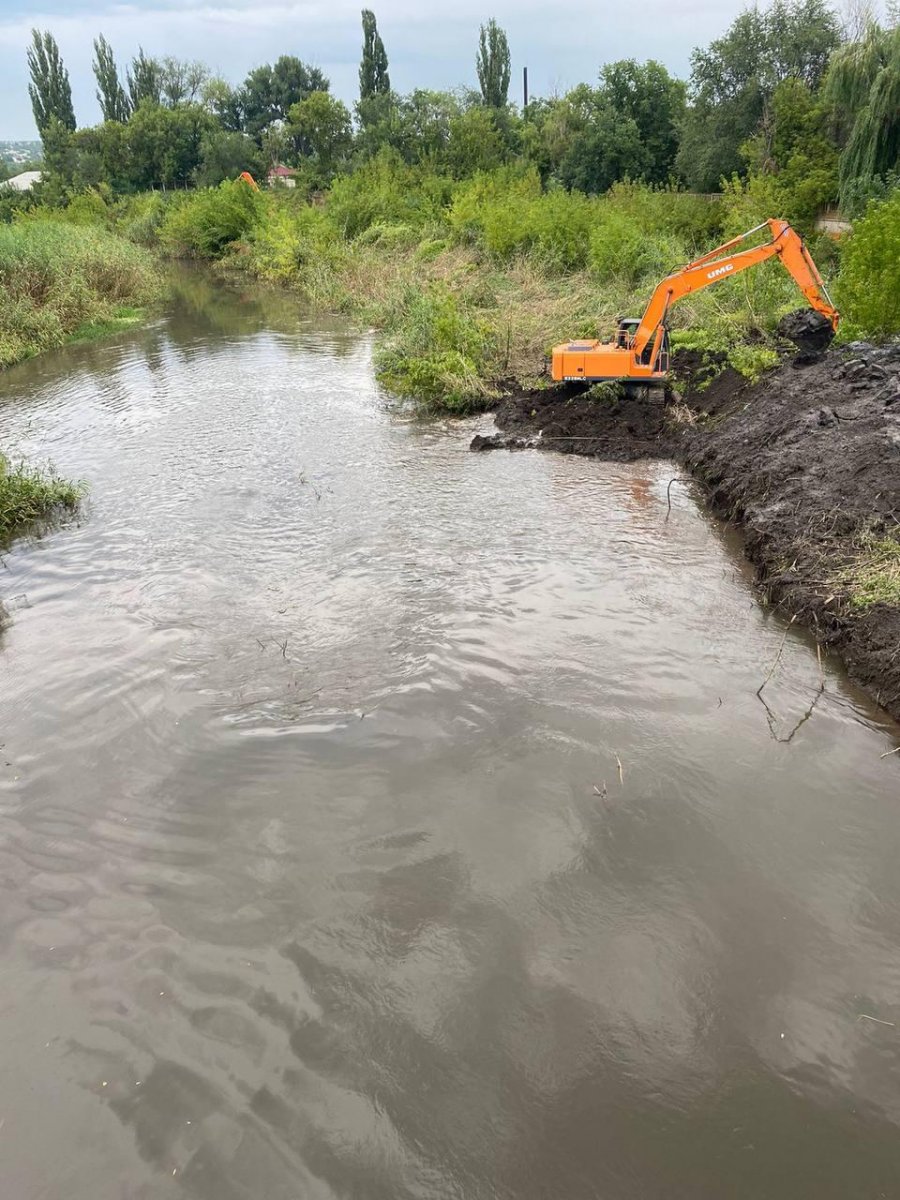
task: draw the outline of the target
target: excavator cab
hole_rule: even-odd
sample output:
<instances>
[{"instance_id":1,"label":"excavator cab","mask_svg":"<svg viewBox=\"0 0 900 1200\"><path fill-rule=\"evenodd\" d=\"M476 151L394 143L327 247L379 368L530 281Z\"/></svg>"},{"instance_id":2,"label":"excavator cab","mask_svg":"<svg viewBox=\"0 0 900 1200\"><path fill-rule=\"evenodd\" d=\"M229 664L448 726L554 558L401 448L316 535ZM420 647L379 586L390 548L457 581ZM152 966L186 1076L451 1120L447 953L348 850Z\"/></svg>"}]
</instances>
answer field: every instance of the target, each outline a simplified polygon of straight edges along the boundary
<instances>
[{"instance_id":1,"label":"excavator cab","mask_svg":"<svg viewBox=\"0 0 900 1200\"><path fill-rule=\"evenodd\" d=\"M625 349L629 348L640 325L640 318L617 318L617 324L615 346Z\"/></svg>"},{"instance_id":2,"label":"excavator cab","mask_svg":"<svg viewBox=\"0 0 900 1200\"><path fill-rule=\"evenodd\" d=\"M648 342L641 352L639 360L642 365L650 365L655 351L657 355L657 371L664 371L668 370L669 344L668 328L663 323L661 344L657 347L655 342ZM641 323L641 318L618 318L616 327L615 346L619 349L630 350L633 344Z\"/></svg>"}]
</instances>

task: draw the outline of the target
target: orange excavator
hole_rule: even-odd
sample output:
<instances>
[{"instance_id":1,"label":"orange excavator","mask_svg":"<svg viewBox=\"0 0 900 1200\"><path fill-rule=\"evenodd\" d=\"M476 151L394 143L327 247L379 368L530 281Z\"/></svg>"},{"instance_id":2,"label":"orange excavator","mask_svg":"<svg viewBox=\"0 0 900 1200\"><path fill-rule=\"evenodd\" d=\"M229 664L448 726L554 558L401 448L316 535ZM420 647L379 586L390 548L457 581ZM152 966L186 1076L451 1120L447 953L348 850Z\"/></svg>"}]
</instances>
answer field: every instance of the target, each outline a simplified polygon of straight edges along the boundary
<instances>
[{"instance_id":1,"label":"orange excavator","mask_svg":"<svg viewBox=\"0 0 900 1200\"><path fill-rule=\"evenodd\" d=\"M619 319L614 342L574 341L555 346L552 353L552 378L557 381L596 381L619 380L647 383L664 382L667 376L670 358L668 320L670 307L682 297L727 279L774 256L778 258L795 280L812 309L819 314L819 326L829 341L837 329L839 318L813 260L801 238L785 220L772 219L726 243L670 275L657 286L641 318ZM769 241L734 253L735 248L764 229L769 229Z\"/></svg>"}]
</instances>

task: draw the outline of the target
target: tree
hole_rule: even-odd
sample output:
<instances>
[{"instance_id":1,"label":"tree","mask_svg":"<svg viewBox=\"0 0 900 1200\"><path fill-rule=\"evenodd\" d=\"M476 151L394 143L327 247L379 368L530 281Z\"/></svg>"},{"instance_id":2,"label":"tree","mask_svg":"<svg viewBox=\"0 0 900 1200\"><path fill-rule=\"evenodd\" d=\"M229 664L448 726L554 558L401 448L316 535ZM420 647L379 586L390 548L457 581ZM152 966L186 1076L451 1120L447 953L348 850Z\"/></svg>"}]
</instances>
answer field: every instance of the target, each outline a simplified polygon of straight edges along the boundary
<instances>
[{"instance_id":1,"label":"tree","mask_svg":"<svg viewBox=\"0 0 900 1200\"><path fill-rule=\"evenodd\" d=\"M32 45L27 50L27 60L30 76L29 92L36 126L42 138L53 120L70 132L75 131L76 125L68 73L61 59L57 43L51 33L32 29Z\"/></svg>"},{"instance_id":2,"label":"tree","mask_svg":"<svg viewBox=\"0 0 900 1200\"><path fill-rule=\"evenodd\" d=\"M496 108L505 108L507 104L510 79L510 55L507 37L503 30L492 17L486 26L480 26L479 48L476 58L477 75L484 105Z\"/></svg>"},{"instance_id":3,"label":"tree","mask_svg":"<svg viewBox=\"0 0 900 1200\"><path fill-rule=\"evenodd\" d=\"M328 92L329 81L319 69L309 66L294 56L282 56L272 65L264 65L250 72L242 88L242 102L244 110L246 131L259 139L263 131L275 121L287 122L290 107L317 91Z\"/></svg>"},{"instance_id":4,"label":"tree","mask_svg":"<svg viewBox=\"0 0 900 1200\"><path fill-rule=\"evenodd\" d=\"M360 101L366 101L373 97L390 93L390 80L388 70L388 61L385 49L377 29L375 15L371 10L363 9L361 14L364 39L359 73Z\"/></svg>"},{"instance_id":5,"label":"tree","mask_svg":"<svg viewBox=\"0 0 900 1200\"><path fill-rule=\"evenodd\" d=\"M132 169L128 139L128 125L115 121L107 121L99 125L79 130L72 138L73 165L72 182L75 189L79 190L104 184L108 185L114 192L125 192L132 189Z\"/></svg>"},{"instance_id":6,"label":"tree","mask_svg":"<svg viewBox=\"0 0 900 1200\"><path fill-rule=\"evenodd\" d=\"M635 122L646 154L646 166L641 177L648 182L661 184L667 181L673 169L686 108L686 87L684 83L671 77L664 66L654 61L639 64L632 59L611 64L600 70L601 88L613 110Z\"/></svg>"},{"instance_id":7,"label":"tree","mask_svg":"<svg viewBox=\"0 0 900 1200\"><path fill-rule=\"evenodd\" d=\"M266 128L259 139L262 158L266 170L272 169L283 161L290 144L285 125L280 122L276 122Z\"/></svg>"},{"instance_id":8,"label":"tree","mask_svg":"<svg viewBox=\"0 0 900 1200\"><path fill-rule=\"evenodd\" d=\"M464 106L458 96L451 92L441 92L422 89L417 89L409 95L401 98L397 104L396 145L406 162L415 163L427 159L439 164L444 161L450 140L452 123L464 112Z\"/></svg>"},{"instance_id":9,"label":"tree","mask_svg":"<svg viewBox=\"0 0 900 1200\"><path fill-rule=\"evenodd\" d=\"M126 122L131 112L131 105L119 78L112 49L102 33L94 42L95 55L93 69L97 82L97 97L105 121Z\"/></svg>"},{"instance_id":10,"label":"tree","mask_svg":"<svg viewBox=\"0 0 900 1200\"><path fill-rule=\"evenodd\" d=\"M161 99L162 79L162 70L158 61L146 55L140 46L139 50L126 74L127 83L131 107L134 112L143 103L159 104Z\"/></svg>"},{"instance_id":11,"label":"tree","mask_svg":"<svg viewBox=\"0 0 900 1200\"><path fill-rule=\"evenodd\" d=\"M244 170L255 176L261 174L262 160L258 147L252 138L240 132L228 131L219 128L211 130L202 137L199 149L200 161L194 175L196 183L202 187L215 186L224 181L237 179Z\"/></svg>"},{"instance_id":12,"label":"tree","mask_svg":"<svg viewBox=\"0 0 900 1200\"><path fill-rule=\"evenodd\" d=\"M352 144L352 133L350 112L343 103L325 92L313 92L305 99L292 106L289 112L288 133L304 146L304 152L312 158L316 176L315 181L317 186L328 186L340 163L348 154Z\"/></svg>"},{"instance_id":13,"label":"tree","mask_svg":"<svg viewBox=\"0 0 900 1200\"><path fill-rule=\"evenodd\" d=\"M136 190L147 190L158 186L167 187L187 184L200 164L202 139L215 129L215 120L205 109L196 104L186 103L170 108L146 101L136 109L127 126L131 186Z\"/></svg>"},{"instance_id":14,"label":"tree","mask_svg":"<svg viewBox=\"0 0 900 1200\"><path fill-rule=\"evenodd\" d=\"M617 181L625 178L640 179L651 173L652 164L639 127L633 117L616 109L602 88L592 89L586 85L579 85L565 98L570 110L567 116L568 136L560 141L561 152L555 175L568 188L591 194L605 192Z\"/></svg>"},{"instance_id":15,"label":"tree","mask_svg":"<svg viewBox=\"0 0 900 1200\"><path fill-rule=\"evenodd\" d=\"M757 133L743 145L742 154L751 169L751 183L755 176L765 176L769 186L757 189L770 199L769 207L805 232L812 232L816 217L823 204L836 200L838 192L838 151L829 133L828 111L819 94L814 92L799 78L787 78L775 89Z\"/></svg>"},{"instance_id":16,"label":"tree","mask_svg":"<svg viewBox=\"0 0 900 1200\"><path fill-rule=\"evenodd\" d=\"M834 53L826 82L825 92L844 146L840 161L842 194L865 189L865 185L890 172L900 170L900 24L888 30L871 20L861 41L843 45Z\"/></svg>"},{"instance_id":17,"label":"tree","mask_svg":"<svg viewBox=\"0 0 900 1200\"><path fill-rule=\"evenodd\" d=\"M201 102L214 115L225 130L231 132L242 132L244 128L244 98L242 89L233 88L226 80L220 77L210 77L203 85L201 91Z\"/></svg>"},{"instance_id":18,"label":"tree","mask_svg":"<svg viewBox=\"0 0 900 1200\"><path fill-rule=\"evenodd\" d=\"M198 97L203 85L209 77L209 70L205 65L197 61L181 60L172 56L167 56L160 61L160 90L163 101L171 108L183 103L193 103Z\"/></svg>"},{"instance_id":19,"label":"tree","mask_svg":"<svg viewBox=\"0 0 900 1200\"><path fill-rule=\"evenodd\" d=\"M561 99L538 101L529 105L529 118L525 128L525 152L538 168L544 180L553 179L567 187L590 193L604 192L615 182L626 177L633 179L650 178L654 173L654 164L638 124L620 96L621 108L616 107L611 98L611 90L604 86L594 88L582 83Z\"/></svg>"},{"instance_id":20,"label":"tree","mask_svg":"<svg viewBox=\"0 0 900 1200\"><path fill-rule=\"evenodd\" d=\"M506 148L492 111L481 105L473 105L450 119L449 126L449 140L446 155L447 163L452 173L458 178L464 178L480 171L490 171L501 165L506 159Z\"/></svg>"},{"instance_id":21,"label":"tree","mask_svg":"<svg viewBox=\"0 0 900 1200\"><path fill-rule=\"evenodd\" d=\"M830 55L840 40L838 19L822 0L777 0L765 13L755 8L742 11L722 38L693 53L691 87L693 103L685 121L677 161L678 171L690 185L701 191L715 191L721 178L745 170L739 147L752 135L762 119L776 87L782 80L794 76L815 90L824 75Z\"/></svg>"},{"instance_id":22,"label":"tree","mask_svg":"<svg viewBox=\"0 0 900 1200\"><path fill-rule=\"evenodd\" d=\"M896 268L900 257L900 189L895 188L886 200L870 204L863 218L856 223L843 252L837 299L849 327L858 336L883 337L900 333L900 274Z\"/></svg>"}]
</instances>

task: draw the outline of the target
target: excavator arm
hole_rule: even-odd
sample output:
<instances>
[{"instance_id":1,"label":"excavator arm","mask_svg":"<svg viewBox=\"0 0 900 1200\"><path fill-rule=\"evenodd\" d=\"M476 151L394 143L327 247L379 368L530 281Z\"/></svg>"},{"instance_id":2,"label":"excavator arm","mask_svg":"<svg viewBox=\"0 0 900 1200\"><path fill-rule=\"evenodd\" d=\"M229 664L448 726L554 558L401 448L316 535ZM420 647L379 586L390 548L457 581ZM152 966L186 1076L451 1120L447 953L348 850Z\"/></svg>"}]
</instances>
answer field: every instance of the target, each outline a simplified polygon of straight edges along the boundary
<instances>
[{"instance_id":1,"label":"excavator arm","mask_svg":"<svg viewBox=\"0 0 900 1200\"><path fill-rule=\"evenodd\" d=\"M729 278L776 255L795 280L811 307L820 313L837 329L839 314L833 305L819 273L803 241L786 221L771 219L765 223L726 243L670 275L659 284L652 295L631 342L631 349L637 362L645 360L645 351L650 347L650 362L655 363L663 341L667 313L672 304L687 295ZM770 240L752 248L731 253L733 249L767 226L771 234Z\"/></svg>"}]
</instances>

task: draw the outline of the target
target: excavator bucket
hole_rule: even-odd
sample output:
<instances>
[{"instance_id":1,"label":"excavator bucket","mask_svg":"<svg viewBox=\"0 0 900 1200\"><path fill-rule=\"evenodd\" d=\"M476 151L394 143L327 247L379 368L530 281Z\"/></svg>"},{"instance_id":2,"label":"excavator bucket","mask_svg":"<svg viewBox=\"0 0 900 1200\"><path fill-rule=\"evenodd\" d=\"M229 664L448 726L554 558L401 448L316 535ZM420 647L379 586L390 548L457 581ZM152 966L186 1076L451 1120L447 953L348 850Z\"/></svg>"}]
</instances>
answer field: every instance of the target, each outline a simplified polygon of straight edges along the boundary
<instances>
[{"instance_id":1,"label":"excavator bucket","mask_svg":"<svg viewBox=\"0 0 900 1200\"><path fill-rule=\"evenodd\" d=\"M833 324L827 317L811 308L800 308L789 313L778 322L775 330L780 336L793 342L803 354L820 354L829 346L835 335Z\"/></svg>"}]
</instances>

